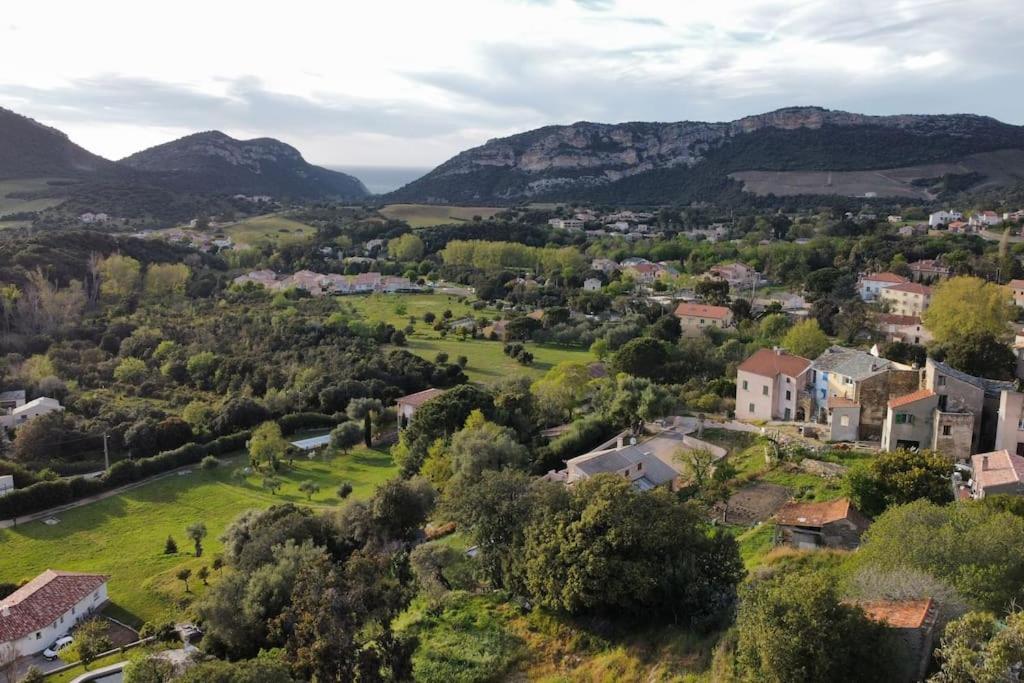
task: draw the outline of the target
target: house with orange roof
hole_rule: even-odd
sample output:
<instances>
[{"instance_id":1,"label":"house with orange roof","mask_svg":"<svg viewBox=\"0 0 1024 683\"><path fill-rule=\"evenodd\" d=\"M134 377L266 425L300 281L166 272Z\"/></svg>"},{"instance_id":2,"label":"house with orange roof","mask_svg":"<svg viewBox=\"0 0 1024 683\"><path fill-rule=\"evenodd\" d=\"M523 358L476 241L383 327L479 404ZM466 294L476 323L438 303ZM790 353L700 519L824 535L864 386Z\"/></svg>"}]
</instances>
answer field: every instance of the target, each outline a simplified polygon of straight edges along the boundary
<instances>
[{"instance_id":1,"label":"house with orange roof","mask_svg":"<svg viewBox=\"0 0 1024 683\"><path fill-rule=\"evenodd\" d=\"M777 511L774 517L775 525L775 544L788 546L800 549L811 549L824 548L853 550L859 546L861 537L870 525L870 520L856 509L849 499L844 498L826 502L791 502L786 504Z\"/></svg>"},{"instance_id":2,"label":"house with orange roof","mask_svg":"<svg viewBox=\"0 0 1024 683\"><path fill-rule=\"evenodd\" d=\"M976 499L981 499L989 495L1005 494L1010 495L1024 495L1024 456L1011 453L1004 449L993 452L977 454L971 457L971 467L972 471L971 484L972 496Z\"/></svg>"},{"instance_id":3,"label":"house with orange roof","mask_svg":"<svg viewBox=\"0 0 1024 683\"><path fill-rule=\"evenodd\" d=\"M922 599L857 601L853 603L862 609L869 619L885 625L891 629L897 649L897 659L902 665L901 675L894 680L911 681L925 680L934 647L934 635L939 619L939 609L935 601L929 597Z\"/></svg>"},{"instance_id":4,"label":"house with orange roof","mask_svg":"<svg viewBox=\"0 0 1024 683\"><path fill-rule=\"evenodd\" d=\"M802 395L807 391L806 372L812 361L790 354L781 349L765 349L759 350L738 366L736 382L736 418L742 420L804 420L803 409L799 407Z\"/></svg>"},{"instance_id":5,"label":"house with orange roof","mask_svg":"<svg viewBox=\"0 0 1024 683\"><path fill-rule=\"evenodd\" d=\"M733 326L733 312L728 307L684 302L678 304L674 311L674 315L680 320L680 325L683 335L692 337L699 336L707 329L714 328L724 329Z\"/></svg>"},{"instance_id":6,"label":"house with orange roof","mask_svg":"<svg viewBox=\"0 0 1024 683\"><path fill-rule=\"evenodd\" d=\"M882 289L879 294L880 301L887 306L890 313L903 316L915 316L920 317L930 304L932 295L931 288L923 284L911 282L905 282Z\"/></svg>"},{"instance_id":7,"label":"house with orange roof","mask_svg":"<svg viewBox=\"0 0 1024 683\"><path fill-rule=\"evenodd\" d=\"M0 601L0 646L11 645L19 656L33 655L44 650L58 638L68 633L75 624L102 608L108 601L107 585L110 578L105 575L60 571L48 569Z\"/></svg>"},{"instance_id":8,"label":"house with orange roof","mask_svg":"<svg viewBox=\"0 0 1024 683\"><path fill-rule=\"evenodd\" d=\"M890 272L881 272L883 273L865 274L861 275L860 279L857 285L858 292L862 300L866 302L874 301L878 299L882 290L895 285L907 283L908 279L900 275Z\"/></svg>"}]
</instances>

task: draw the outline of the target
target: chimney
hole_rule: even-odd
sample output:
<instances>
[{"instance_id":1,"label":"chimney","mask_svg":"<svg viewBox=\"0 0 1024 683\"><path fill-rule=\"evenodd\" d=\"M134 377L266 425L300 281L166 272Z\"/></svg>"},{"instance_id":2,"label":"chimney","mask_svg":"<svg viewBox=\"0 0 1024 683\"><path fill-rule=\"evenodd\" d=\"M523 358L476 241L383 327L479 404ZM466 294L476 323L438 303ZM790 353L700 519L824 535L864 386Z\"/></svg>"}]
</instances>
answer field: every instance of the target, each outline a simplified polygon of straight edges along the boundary
<instances>
[{"instance_id":1,"label":"chimney","mask_svg":"<svg viewBox=\"0 0 1024 683\"><path fill-rule=\"evenodd\" d=\"M623 448L625 444L625 440L623 435L621 434L617 437L616 446L619 450Z\"/></svg>"},{"instance_id":2,"label":"chimney","mask_svg":"<svg viewBox=\"0 0 1024 683\"><path fill-rule=\"evenodd\" d=\"M987 471L989 468L989 458L986 454L982 458L982 471Z\"/></svg>"},{"instance_id":3,"label":"chimney","mask_svg":"<svg viewBox=\"0 0 1024 683\"><path fill-rule=\"evenodd\" d=\"M0 609L0 616L6 618L10 616L10 610L9 606L5 605Z\"/></svg>"}]
</instances>

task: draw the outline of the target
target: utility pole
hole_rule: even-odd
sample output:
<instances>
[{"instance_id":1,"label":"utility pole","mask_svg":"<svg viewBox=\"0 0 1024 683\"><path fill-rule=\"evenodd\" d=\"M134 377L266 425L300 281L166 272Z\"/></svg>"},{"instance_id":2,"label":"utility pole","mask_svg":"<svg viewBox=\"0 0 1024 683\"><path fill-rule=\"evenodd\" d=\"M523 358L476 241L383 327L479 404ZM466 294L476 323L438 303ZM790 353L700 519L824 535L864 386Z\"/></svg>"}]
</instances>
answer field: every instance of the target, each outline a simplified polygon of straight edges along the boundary
<instances>
[{"instance_id":1,"label":"utility pole","mask_svg":"<svg viewBox=\"0 0 1024 683\"><path fill-rule=\"evenodd\" d=\"M103 435L103 442L105 462L105 469L109 470L110 466L109 455L108 438L108 434L105 432Z\"/></svg>"}]
</instances>

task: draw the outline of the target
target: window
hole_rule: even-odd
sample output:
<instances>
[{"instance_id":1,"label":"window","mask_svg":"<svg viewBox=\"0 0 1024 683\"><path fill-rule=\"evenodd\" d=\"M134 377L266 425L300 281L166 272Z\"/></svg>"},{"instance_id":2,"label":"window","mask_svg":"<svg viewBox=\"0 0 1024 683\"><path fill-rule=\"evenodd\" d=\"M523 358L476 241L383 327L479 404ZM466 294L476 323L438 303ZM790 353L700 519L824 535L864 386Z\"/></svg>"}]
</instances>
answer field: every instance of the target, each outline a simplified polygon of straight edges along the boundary
<instances>
[{"instance_id":1,"label":"window","mask_svg":"<svg viewBox=\"0 0 1024 683\"><path fill-rule=\"evenodd\" d=\"M35 637L35 639L39 640L41 637L41 632L36 632Z\"/></svg>"},{"instance_id":2,"label":"window","mask_svg":"<svg viewBox=\"0 0 1024 683\"><path fill-rule=\"evenodd\" d=\"M914 424L914 417L912 414L904 413L896 413L894 419L895 424Z\"/></svg>"},{"instance_id":3,"label":"window","mask_svg":"<svg viewBox=\"0 0 1024 683\"><path fill-rule=\"evenodd\" d=\"M847 415L842 415L840 418L840 425L844 427L848 427L849 425L849 416Z\"/></svg>"},{"instance_id":4,"label":"window","mask_svg":"<svg viewBox=\"0 0 1024 683\"><path fill-rule=\"evenodd\" d=\"M940 386L946 386L946 377L941 375L940 374L937 378L937 385Z\"/></svg>"},{"instance_id":5,"label":"window","mask_svg":"<svg viewBox=\"0 0 1024 683\"><path fill-rule=\"evenodd\" d=\"M792 393L790 392L792 391L787 390L785 396L786 400L791 400Z\"/></svg>"},{"instance_id":6,"label":"window","mask_svg":"<svg viewBox=\"0 0 1024 683\"><path fill-rule=\"evenodd\" d=\"M1024 418L1018 420L1018 431L1024 431Z\"/></svg>"},{"instance_id":7,"label":"window","mask_svg":"<svg viewBox=\"0 0 1024 683\"><path fill-rule=\"evenodd\" d=\"M763 385L762 390L762 395L767 396L769 395L769 389L768 385Z\"/></svg>"},{"instance_id":8,"label":"window","mask_svg":"<svg viewBox=\"0 0 1024 683\"><path fill-rule=\"evenodd\" d=\"M853 384L853 382L852 378L848 377L843 377L843 383L849 385L849 384Z\"/></svg>"},{"instance_id":9,"label":"window","mask_svg":"<svg viewBox=\"0 0 1024 683\"><path fill-rule=\"evenodd\" d=\"M638 472L642 470L642 463L637 463L636 467L636 471L638 471Z\"/></svg>"},{"instance_id":10,"label":"window","mask_svg":"<svg viewBox=\"0 0 1024 683\"><path fill-rule=\"evenodd\" d=\"M754 413L755 411L755 407L754 403L750 403L748 407L748 410L750 413Z\"/></svg>"},{"instance_id":11,"label":"window","mask_svg":"<svg viewBox=\"0 0 1024 683\"><path fill-rule=\"evenodd\" d=\"M945 436L950 436L951 434L951 425L943 425L942 428L942 435Z\"/></svg>"},{"instance_id":12,"label":"window","mask_svg":"<svg viewBox=\"0 0 1024 683\"><path fill-rule=\"evenodd\" d=\"M748 382L747 380L743 380L742 385L743 390L748 390Z\"/></svg>"}]
</instances>

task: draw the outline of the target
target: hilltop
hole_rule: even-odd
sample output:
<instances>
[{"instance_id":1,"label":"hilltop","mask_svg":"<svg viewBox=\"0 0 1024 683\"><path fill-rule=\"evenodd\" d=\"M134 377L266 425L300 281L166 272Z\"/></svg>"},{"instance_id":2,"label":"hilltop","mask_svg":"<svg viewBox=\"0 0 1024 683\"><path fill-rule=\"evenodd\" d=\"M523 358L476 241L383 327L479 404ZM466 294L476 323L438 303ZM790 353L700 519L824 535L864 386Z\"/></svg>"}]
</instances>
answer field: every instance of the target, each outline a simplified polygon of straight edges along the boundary
<instances>
[{"instance_id":1,"label":"hilltop","mask_svg":"<svg viewBox=\"0 0 1024 683\"><path fill-rule=\"evenodd\" d=\"M975 184L991 183L984 159L975 155L1024 148L1024 127L1009 125L988 117L967 114L872 116L812 107L792 107L727 122L636 122L617 124L581 122L563 126L550 126L495 140L457 155L421 178L390 194L387 200L398 202L467 203L578 199L635 203L664 203L703 200L740 200L744 192L791 194L784 186L798 186L800 194L878 194L927 198L928 179L976 172ZM878 186L863 183L847 192L828 173L881 170ZM1003 184L1024 178L1024 156L1018 155L1009 170L1000 162L997 181ZM778 172L778 187L760 182L756 188L745 186L742 174L757 171ZM795 182L787 173L811 171L826 172L821 184ZM898 177L896 192L886 171L921 165L923 169Z\"/></svg>"},{"instance_id":2,"label":"hilltop","mask_svg":"<svg viewBox=\"0 0 1024 683\"><path fill-rule=\"evenodd\" d=\"M112 169L116 164L86 150L73 142L62 132L4 108L0 108L0 179L52 176L74 176Z\"/></svg>"}]
</instances>

